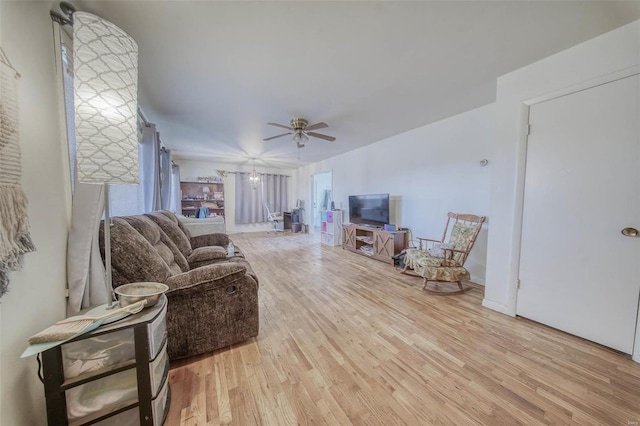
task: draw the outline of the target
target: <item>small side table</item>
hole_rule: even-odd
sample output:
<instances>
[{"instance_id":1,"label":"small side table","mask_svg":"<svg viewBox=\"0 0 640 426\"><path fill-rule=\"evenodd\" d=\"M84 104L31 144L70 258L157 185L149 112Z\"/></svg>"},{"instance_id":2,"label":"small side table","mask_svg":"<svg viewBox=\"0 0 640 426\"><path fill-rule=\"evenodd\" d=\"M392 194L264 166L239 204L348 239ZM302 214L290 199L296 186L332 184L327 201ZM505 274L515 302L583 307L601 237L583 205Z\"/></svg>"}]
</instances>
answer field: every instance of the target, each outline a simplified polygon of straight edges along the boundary
<instances>
[{"instance_id":1,"label":"small side table","mask_svg":"<svg viewBox=\"0 0 640 426\"><path fill-rule=\"evenodd\" d=\"M161 425L166 417L170 402L170 392L168 382L169 361L166 352L167 342L166 323L167 300L163 294L156 305L116 322L104 326L42 353L48 425L85 425L97 423L101 425L138 424L148 426Z\"/></svg>"}]
</instances>

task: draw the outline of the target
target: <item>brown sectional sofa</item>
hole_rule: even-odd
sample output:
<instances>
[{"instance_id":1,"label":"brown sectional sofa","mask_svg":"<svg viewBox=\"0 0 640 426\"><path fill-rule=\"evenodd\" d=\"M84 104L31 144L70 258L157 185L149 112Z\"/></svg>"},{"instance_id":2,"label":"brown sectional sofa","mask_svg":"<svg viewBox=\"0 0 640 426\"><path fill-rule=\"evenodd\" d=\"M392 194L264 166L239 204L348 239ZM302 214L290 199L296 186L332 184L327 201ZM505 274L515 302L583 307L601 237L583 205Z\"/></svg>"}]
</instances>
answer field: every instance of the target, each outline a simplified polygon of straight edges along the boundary
<instances>
[{"instance_id":1,"label":"brown sectional sofa","mask_svg":"<svg viewBox=\"0 0 640 426\"><path fill-rule=\"evenodd\" d=\"M226 234L210 234L192 238L173 213L163 211L143 215L115 217L111 229L112 265L114 288L127 283L148 281L165 283L170 287L166 294L168 301L167 323L168 339L168 355L172 360L209 352L257 336L259 328L258 311L258 279L240 250L236 249L234 256L228 258L226 248L230 240ZM103 230L100 226L100 245L104 259Z\"/></svg>"}]
</instances>

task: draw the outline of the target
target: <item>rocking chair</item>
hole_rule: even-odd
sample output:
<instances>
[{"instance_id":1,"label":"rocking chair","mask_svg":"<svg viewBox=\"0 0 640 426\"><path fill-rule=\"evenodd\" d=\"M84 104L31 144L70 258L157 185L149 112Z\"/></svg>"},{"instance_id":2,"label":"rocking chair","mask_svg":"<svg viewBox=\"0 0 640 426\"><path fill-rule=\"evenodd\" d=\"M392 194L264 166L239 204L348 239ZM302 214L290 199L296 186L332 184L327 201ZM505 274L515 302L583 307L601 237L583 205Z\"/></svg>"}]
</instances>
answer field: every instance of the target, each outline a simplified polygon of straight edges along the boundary
<instances>
[{"instance_id":1,"label":"rocking chair","mask_svg":"<svg viewBox=\"0 0 640 426\"><path fill-rule=\"evenodd\" d=\"M424 281L423 290L436 294L445 295L459 294L471 289L471 287L463 287L462 282L470 280L470 274L463 266L487 217L467 214L458 214L449 212L447 222L441 241L437 240L418 237L419 247L407 249L405 259L405 266L401 273L422 277ZM444 286L440 283L457 283L457 287L452 290L450 286ZM428 286L429 282L435 282L434 287ZM413 269L414 274L409 273L407 269ZM449 239L445 242L448 235Z\"/></svg>"}]
</instances>

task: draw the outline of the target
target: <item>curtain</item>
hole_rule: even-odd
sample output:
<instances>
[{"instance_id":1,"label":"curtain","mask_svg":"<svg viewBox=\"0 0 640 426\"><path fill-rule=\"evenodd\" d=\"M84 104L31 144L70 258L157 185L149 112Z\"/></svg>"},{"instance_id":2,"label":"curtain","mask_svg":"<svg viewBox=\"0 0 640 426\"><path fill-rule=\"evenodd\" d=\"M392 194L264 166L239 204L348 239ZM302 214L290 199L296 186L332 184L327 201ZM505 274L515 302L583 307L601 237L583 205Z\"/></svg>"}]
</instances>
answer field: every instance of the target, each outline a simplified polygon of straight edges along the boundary
<instances>
[{"instance_id":1,"label":"curtain","mask_svg":"<svg viewBox=\"0 0 640 426\"><path fill-rule=\"evenodd\" d=\"M170 210L171 200L172 175L171 158L171 151L163 147L160 151L160 168L161 208L164 210Z\"/></svg>"},{"instance_id":2,"label":"curtain","mask_svg":"<svg viewBox=\"0 0 640 426\"><path fill-rule=\"evenodd\" d=\"M262 175L261 184L258 188L254 189L250 186L248 179L250 173L236 173L236 207L235 220L236 224L262 223L267 221L267 213L265 204L273 214L274 212L282 213L288 209L288 183L287 176L270 174Z\"/></svg>"},{"instance_id":3,"label":"curtain","mask_svg":"<svg viewBox=\"0 0 640 426\"><path fill-rule=\"evenodd\" d=\"M266 212L262 204L262 197L259 189L253 189L249 183L249 173L241 173L237 172L235 177L236 191L235 222L237 224L259 223L267 221L267 217Z\"/></svg>"},{"instance_id":4,"label":"curtain","mask_svg":"<svg viewBox=\"0 0 640 426\"><path fill-rule=\"evenodd\" d=\"M263 203L268 205L269 209L273 212L279 212L280 214L289 209L288 204L288 181L287 176L270 174L266 175L263 175L262 179L261 188Z\"/></svg>"},{"instance_id":5,"label":"curtain","mask_svg":"<svg viewBox=\"0 0 640 426\"><path fill-rule=\"evenodd\" d=\"M143 196L143 212L149 212L161 209L160 178L160 142L159 135L154 124L150 124L149 126L144 128L141 143L140 156L139 160L141 171L141 175L140 184L142 188Z\"/></svg>"},{"instance_id":6,"label":"curtain","mask_svg":"<svg viewBox=\"0 0 640 426\"><path fill-rule=\"evenodd\" d=\"M104 209L104 194L102 185L76 183L72 201L72 215L67 248L67 276L69 288L69 297L67 307L67 316L76 315L81 309L106 303L108 299L105 288L105 269L100 255L98 235L100 223Z\"/></svg>"},{"instance_id":7,"label":"curtain","mask_svg":"<svg viewBox=\"0 0 640 426\"><path fill-rule=\"evenodd\" d=\"M170 205L168 209L178 214L182 214L181 207L181 198L180 175L180 167L176 164L172 164L171 183L171 200Z\"/></svg>"}]
</instances>

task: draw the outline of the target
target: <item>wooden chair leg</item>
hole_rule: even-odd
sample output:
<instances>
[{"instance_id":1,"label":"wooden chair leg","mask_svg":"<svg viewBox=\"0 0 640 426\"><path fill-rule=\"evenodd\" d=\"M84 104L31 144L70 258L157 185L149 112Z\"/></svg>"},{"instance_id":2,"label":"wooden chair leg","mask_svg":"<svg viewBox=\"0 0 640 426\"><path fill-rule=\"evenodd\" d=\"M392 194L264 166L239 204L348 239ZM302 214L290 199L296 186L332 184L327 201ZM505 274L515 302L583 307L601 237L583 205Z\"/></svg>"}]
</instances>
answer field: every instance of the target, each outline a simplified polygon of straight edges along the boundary
<instances>
[{"instance_id":1,"label":"wooden chair leg","mask_svg":"<svg viewBox=\"0 0 640 426\"><path fill-rule=\"evenodd\" d=\"M461 281L457 281L458 286L460 290L463 290L463 285L462 287Z\"/></svg>"},{"instance_id":2,"label":"wooden chair leg","mask_svg":"<svg viewBox=\"0 0 640 426\"><path fill-rule=\"evenodd\" d=\"M424 278L424 281L422 289L425 290L427 288L427 284L428 282L426 278Z\"/></svg>"}]
</instances>

